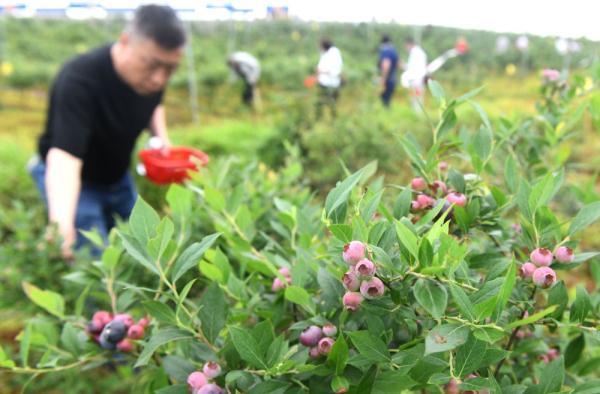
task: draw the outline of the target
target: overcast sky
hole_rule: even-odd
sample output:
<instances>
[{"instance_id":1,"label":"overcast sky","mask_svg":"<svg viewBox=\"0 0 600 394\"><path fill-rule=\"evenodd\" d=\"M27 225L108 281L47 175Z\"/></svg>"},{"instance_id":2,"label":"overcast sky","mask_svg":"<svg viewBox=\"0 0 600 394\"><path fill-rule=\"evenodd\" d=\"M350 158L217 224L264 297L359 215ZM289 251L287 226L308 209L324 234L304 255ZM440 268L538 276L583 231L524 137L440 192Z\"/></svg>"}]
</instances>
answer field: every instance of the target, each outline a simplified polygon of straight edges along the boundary
<instances>
[{"instance_id":1,"label":"overcast sky","mask_svg":"<svg viewBox=\"0 0 600 394\"><path fill-rule=\"evenodd\" d=\"M202 13L207 3L221 4L231 3L239 7L256 9L258 15L265 10L268 5L287 5L291 15L305 20L328 21L346 21L355 22L375 20L383 22L394 21L401 24L434 25L508 32L570 37L575 38L583 36L595 40L600 40L600 25L598 11L600 4L594 0L415 0L411 1L403 0L287 0L173 0L165 2L174 6L199 7ZM28 3L36 7L54 6L70 2L62 0L0 0L0 5L14 3ZM139 3L152 1L120 0L98 0L86 2L104 4L111 7L118 6L134 6ZM225 12L206 11L207 18L227 16ZM85 0L78 0L73 3L85 3Z\"/></svg>"}]
</instances>

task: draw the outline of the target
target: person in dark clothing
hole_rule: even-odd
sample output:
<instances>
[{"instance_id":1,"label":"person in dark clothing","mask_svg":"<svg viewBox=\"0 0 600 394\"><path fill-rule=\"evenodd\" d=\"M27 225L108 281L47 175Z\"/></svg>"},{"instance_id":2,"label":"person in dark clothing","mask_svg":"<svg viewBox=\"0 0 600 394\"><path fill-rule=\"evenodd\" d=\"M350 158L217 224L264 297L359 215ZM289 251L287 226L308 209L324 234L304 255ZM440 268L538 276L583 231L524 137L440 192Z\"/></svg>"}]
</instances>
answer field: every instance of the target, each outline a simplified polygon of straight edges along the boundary
<instances>
[{"instance_id":1,"label":"person in dark clothing","mask_svg":"<svg viewBox=\"0 0 600 394\"><path fill-rule=\"evenodd\" d=\"M29 168L48 208L49 221L56 225L63 240L62 249L65 258L72 258L72 248L85 242L78 230L98 230L105 240L116 216L127 219L138 196L128 170L136 140L142 131L147 128L156 136L161 138L166 150L170 145L167 133L164 109L161 103L167 82L181 61L185 42L185 31L182 23L173 10L167 6L147 5L137 9L134 18L115 43L98 48L68 61L59 72L51 88L45 128L38 142L39 159Z\"/></svg>"},{"instance_id":2,"label":"person in dark clothing","mask_svg":"<svg viewBox=\"0 0 600 394\"><path fill-rule=\"evenodd\" d=\"M379 53L378 68L381 76L380 79L380 97L384 106L389 107L391 99L395 89L397 77L397 73L399 58L397 50L392 44L390 37L387 34L382 37Z\"/></svg>"}]
</instances>

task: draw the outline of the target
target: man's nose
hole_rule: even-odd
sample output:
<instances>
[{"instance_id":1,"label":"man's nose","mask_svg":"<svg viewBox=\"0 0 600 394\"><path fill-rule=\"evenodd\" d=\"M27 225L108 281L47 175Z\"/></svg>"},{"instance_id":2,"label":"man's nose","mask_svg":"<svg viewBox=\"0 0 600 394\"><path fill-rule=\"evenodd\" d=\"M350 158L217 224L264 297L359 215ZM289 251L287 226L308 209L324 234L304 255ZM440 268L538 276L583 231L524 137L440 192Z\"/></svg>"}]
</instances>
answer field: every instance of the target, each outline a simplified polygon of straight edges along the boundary
<instances>
[{"instance_id":1,"label":"man's nose","mask_svg":"<svg viewBox=\"0 0 600 394\"><path fill-rule=\"evenodd\" d=\"M170 75L167 71L162 68L160 68L152 73L150 78L152 85L156 86L161 87L165 86L168 80Z\"/></svg>"}]
</instances>

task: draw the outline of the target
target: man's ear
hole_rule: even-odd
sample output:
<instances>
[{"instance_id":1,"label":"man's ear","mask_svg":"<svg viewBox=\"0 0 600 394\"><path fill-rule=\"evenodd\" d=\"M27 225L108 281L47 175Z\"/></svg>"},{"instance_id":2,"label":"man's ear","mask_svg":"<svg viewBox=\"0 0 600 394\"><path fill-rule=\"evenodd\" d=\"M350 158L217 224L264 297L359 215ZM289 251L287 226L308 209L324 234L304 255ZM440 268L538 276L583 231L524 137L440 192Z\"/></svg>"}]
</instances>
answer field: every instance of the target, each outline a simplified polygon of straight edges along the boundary
<instances>
[{"instance_id":1,"label":"man's ear","mask_svg":"<svg viewBox=\"0 0 600 394\"><path fill-rule=\"evenodd\" d=\"M122 32L119 37L118 41L121 45L126 47L129 43L130 43L131 39L130 35L126 32Z\"/></svg>"}]
</instances>

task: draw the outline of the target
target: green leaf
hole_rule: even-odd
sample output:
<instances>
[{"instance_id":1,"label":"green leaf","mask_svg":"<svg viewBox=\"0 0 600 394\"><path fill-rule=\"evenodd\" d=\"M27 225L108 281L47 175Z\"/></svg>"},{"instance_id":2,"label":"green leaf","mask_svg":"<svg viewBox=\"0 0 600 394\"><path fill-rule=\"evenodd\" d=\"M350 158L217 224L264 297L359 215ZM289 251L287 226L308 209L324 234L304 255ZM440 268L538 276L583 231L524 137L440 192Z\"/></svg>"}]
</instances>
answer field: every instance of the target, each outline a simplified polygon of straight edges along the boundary
<instances>
[{"instance_id":1,"label":"green leaf","mask_svg":"<svg viewBox=\"0 0 600 394\"><path fill-rule=\"evenodd\" d=\"M423 267L430 266L433 262L434 253L431 244L426 237L421 240L419 248L418 257L419 262Z\"/></svg>"},{"instance_id":2,"label":"green leaf","mask_svg":"<svg viewBox=\"0 0 600 394\"><path fill-rule=\"evenodd\" d=\"M60 339L62 344L65 349L74 355L78 355L81 350L80 342L80 338L79 334L83 334L83 341L87 340L87 336L82 331L77 329L70 323L66 323L63 327Z\"/></svg>"},{"instance_id":3,"label":"green leaf","mask_svg":"<svg viewBox=\"0 0 600 394\"><path fill-rule=\"evenodd\" d=\"M371 361L376 362L389 362L391 359L388 349L385 343L379 338L366 331L355 331L347 333L355 347L362 356Z\"/></svg>"},{"instance_id":4,"label":"green leaf","mask_svg":"<svg viewBox=\"0 0 600 394\"><path fill-rule=\"evenodd\" d=\"M578 212L578 213L572 221L569 229L568 234L571 237L576 233L590 225L599 219L600 219L600 201L598 201L585 206Z\"/></svg>"},{"instance_id":5,"label":"green leaf","mask_svg":"<svg viewBox=\"0 0 600 394\"><path fill-rule=\"evenodd\" d=\"M339 279L334 277L327 269L320 267L317 273L317 280L319 287L322 291L321 298L324 303L320 306L327 312L336 308L340 305L340 300L344 293L344 288Z\"/></svg>"},{"instance_id":6,"label":"green leaf","mask_svg":"<svg viewBox=\"0 0 600 394\"><path fill-rule=\"evenodd\" d=\"M413 388L417 383L404 373L400 371L386 371L379 373L373 385L372 394L398 394L404 391Z\"/></svg>"},{"instance_id":7,"label":"green leaf","mask_svg":"<svg viewBox=\"0 0 600 394\"><path fill-rule=\"evenodd\" d=\"M428 333L425 342L425 355L447 351L464 344L467 340L469 335L469 331L468 327L455 324L445 324L436 327Z\"/></svg>"},{"instance_id":8,"label":"green leaf","mask_svg":"<svg viewBox=\"0 0 600 394\"><path fill-rule=\"evenodd\" d=\"M557 305L553 305L526 318L522 319L512 322L505 327L506 330L508 330L525 325L532 324L544 317L552 313L557 309Z\"/></svg>"},{"instance_id":9,"label":"green leaf","mask_svg":"<svg viewBox=\"0 0 600 394\"><path fill-rule=\"evenodd\" d=\"M285 355L288 350L288 346L283 337L284 336L279 336L269 344L266 354L266 364L271 368L273 367L282 361Z\"/></svg>"},{"instance_id":10,"label":"green leaf","mask_svg":"<svg viewBox=\"0 0 600 394\"><path fill-rule=\"evenodd\" d=\"M155 332L146 344L142 352L136 362L134 368L145 366L148 362L156 350L161 346L170 342L192 338L191 333L175 328L166 328Z\"/></svg>"},{"instance_id":11,"label":"green leaf","mask_svg":"<svg viewBox=\"0 0 600 394\"><path fill-rule=\"evenodd\" d=\"M411 189L405 188L398 196L394 204L393 210L393 214L394 218L399 219L403 217L407 216L410 211L411 204L412 198L412 194Z\"/></svg>"},{"instance_id":12,"label":"green leaf","mask_svg":"<svg viewBox=\"0 0 600 394\"><path fill-rule=\"evenodd\" d=\"M444 315L447 304L447 298L448 298L446 290L443 286L430 280L422 279L418 279L413 289L416 300L425 310L435 318L438 319Z\"/></svg>"},{"instance_id":13,"label":"green leaf","mask_svg":"<svg viewBox=\"0 0 600 394\"><path fill-rule=\"evenodd\" d=\"M590 297L583 285L578 285L576 289L576 298L571 307L570 314L570 322L578 322L583 323L585 319L588 314L592 309L592 305Z\"/></svg>"},{"instance_id":14,"label":"green leaf","mask_svg":"<svg viewBox=\"0 0 600 394\"><path fill-rule=\"evenodd\" d=\"M104 241L98 231L95 229L91 231L81 230L80 228L79 232L86 238L95 246L101 249L105 247L105 245Z\"/></svg>"},{"instance_id":15,"label":"green leaf","mask_svg":"<svg viewBox=\"0 0 600 394\"><path fill-rule=\"evenodd\" d=\"M64 318L65 302L63 298L60 294L50 291L40 289L34 285L27 282L23 282L22 285L24 291L29 299L36 304L44 309L51 314L60 318Z\"/></svg>"},{"instance_id":16,"label":"green leaf","mask_svg":"<svg viewBox=\"0 0 600 394\"><path fill-rule=\"evenodd\" d=\"M173 214L181 218L186 217L191 214L192 210L192 202L194 194L193 191L186 188L178 184L172 184L167 192L166 196L166 200Z\"/></svg>"},{"instance_id":17,"label":"green leaf","mask_svg":"<svg viewBox=\"0 0 600 394\"><path fill-rule=\"evenodd\" d=\"M225 197L223 195L218 189L207 186L204 189L204 198L209 207L216 211L220 212L224 210L226 205Z\"/></svg>"},{"instance_id":18,"label":"green leaf","mask_svg":"<svg viewBox=\"0 0 600 394\"><path fill-rule=\"evenodd\" d=\"M481 127L476 133L474 137L473 142L475 152L479 158L483 161L487 160L491 154L492 148L492 141L493 143L492 135L487 128Z\"/></svg>"},{"instance_id":19,"label":"green leaf","mask_svg":"<svg viewBox=\"0 0 600 394\"><path fill-rule=\"evenodd\" d=\"M254 367L264 370L268 369L268 367L264 360L263 355L261 352L258 344L254 337L246 330L238 327L230 326L229 329L230 336L233 344L240 356L240 357Z\"/></svg>"},{"instance_id":20,"label":"green leaf","mask_svg":"<svg viewBox=\"0 0 600 394\"><path fill-rule=\"evenodd\" d=\"M325 205L326 217L330 217L333 212L339 207L347 201L353 188L357 185L361 178L364 168L347 177L344 181L343 181L335 186L329 193L326 198Z\"/></svg>"},{"instance_id":21,"label":"green leaf","mask_svg":"<svg viewBox=\"0 0 600 394\"><path fill-rule=\"evenodd\" d=\"M297 304L301 306L309 312L309 313L314 314L315 310L315 307L311 297L307 291L303 288L298 286L288 286L285 290L285 298L289 301Z\"/></svg>"},{"instance_id":22,"label":"green leaf","mask_svg":"<svg viewBox=\"0 0 600 394\"><path fill-rule=\"evenodd\" d=\"M558 306L557 310L553 313L551 317L560 320L564 311L568 304L568 299L569 299L567 291L563 281L559 281L551 288L548 294L548 305L556 305Z\"/></svg>"},{"instance_id":23,"label":"green leaf","mask_svg":"<svg viewBox=\"0 0 600 394\"><path fill-rule=\"evenodd\" d=\"M539 383L537 390L538 393L542 394L559 392L562 386L565 376L564 361L562 356L557 359L547 364L542 371L540 376Z\"/></svg>"},{"instance_id":24,"label":"green leaf","mask_svg":"<svg viewBox=\"0 0 600 394\"><path fill-rule=\"evenodd\" d=\"M209 249L221 234L220 233L216 233L204 237L199 243L193 243L183 251L176 261L171 272L171 277L173 282L177 281L182 276L189 270L198 264L207 249Z\"/></svg>"},{"instance_id":25,"label":"green leaf","mask_svg":"<svg viewBox=\"0 0 600 394\"><path fill-rule=\"evenodd\" d=\"M31 341L32 332L31 327L31 323L25 325L22 337L20 341L20 354L21 362L24 367L28 367L29 363L29 356Z\"/></svg>"},{"instance_id":26,"label":"green leaf","mask_svg":"<svg viewBox=\"0 0 600 394\"><path fill-rule=\"evenodd\" d=\"M436 134L439 141L450 131L454 128L456 124L458 119L454 110L450 109L444 110L444 112L441 120L438 125L436 129Z\"/></svg>"},{"instance_id":27,"label":"green leaf","mask_svg":"<svg viewBox=\"0 0 600 394\"><path fill-rule=\"evenodd\" d=\"M156 229L160 221L160 218L154 209L139 196L132 210L129 220L129 226L132 234L142 245L146 245L147 242L156 235Z\"/></svg>"},{"instance_id":28,"label":"green leaf","mask_svg":"<svg viewBox=\"0 0 600 394\"><path fill-rule=\"evenodd\" d=\"M15 363L9 358L8 357L2 347L1 345L0 347L0 367L7 368L11 368L15 367Z\"/></svg>"},{"instance_id":29,"label":"green leaf","mask_svg":"<svg viewBox=\"0 0 600 394\"><path fill-rule=\"evenodd\" d=\"M289 387L290 387L291 383L285 381L277 380L268 380L260 383L252 387L248 392L248 394L267 394L265 393L274 394L284 394Z\"/></svg>"},{"instance_id":30,"label":"green leaf","mask_svg":"<svg viewBox=\"0 0 600 394\"><path fill-rule=\"evenodd\" d=\"M193 363L182 357L170 355L166 355L168 356L163 357L161 361L162 367L170 378L176 381L185 382L190 374L196 370L196 369Z\"/></svg>"},{"instance_id":31,"label":"green leaf","mask_svg":"<svg viewBox=\"0 0 600 394\"><path fill-rule=\"evenodd\" d=\"M116 267L122 253L122 249L111 245L105 248L102 255L102 260L104 268L109 271Z\"/></svg>"},{"instance_id":32,"label":"green leaf","mask_svg":"<svg viewBox=\"0 0 600 394\"><path fill-rule=\"evenodd\" d=\"M335 371L335 375L340 375L344 372L348 359L349 351L348 346L345 340L343 335L339 335L329 353L327 359L327 364Z\"/></svg>"},{"instance_id":33,"label":"green leaf","mask_svg":"<svg viewBox=\"0 0 600 394\"><path fill-rule=\"evenodd\" d=\"M467 319L471 321L475 320L475 316L472 303L462 288L454 283L450 283L449 287L452 298L458 307L463 316Z\"/></svg>"},{"instance_id":34,"label":"green leaf","mask_svg":"<svg viewBox=\"0 0 600 394\"><path fill-rule=\"evenodd\" d=\"M572 394L600 394L600 379L592 379L594 380L589 380L574 387L574 391L572 391Z\"/></svg>"},{"instance_id":35,"label":"green leaf","mask_svg":"<svg viewBox=\"0 0 600 394\"><path fill-rule=\"evenodd\" d=\"M404 247L414 258L418 258L418 241L417 237L404 223L400 221L396 221L396 231L398 238L400 242Z\"/></svg>"},{"instance_id":36,"label":"green leaf","mask_svg":"<svg viewBox=\"0 0 600 394\"><path fill-rule=\"evenodd\" d=\"M175 314L172 309L168 307L165 303L160 302L151 300L147 300L142 302L142 304L147 312L154 318L159 321L165 323L172 325L176 325L176 321Z\"/></svg>"},{"instance_id":37,"label":"green leaf","mask_svg":"<svg viewBox=\"0 0 600 394\"><path fill-rule=\"evenodd\" d=\"M499 293L498 292L496 308L494 313L496 317L494 320L498 321L500 318L505 306L509 299L514 287L516 280L516 264L514 260L513 260L509 267L508 271Z\"/></svg>"},{"instance_id":38,"label":"green leaf","mask_svg":"<svg viewBox=\"0 0 600 394\"><path fill-rule=\"evenodd\" d=\"M223 292L218 284L213 282L205 291L199 303L200 309L198 314L202 324L202 331L209 342L214 344L215 341L225 324L229 308Z\"/></svg>"},{"instance_id":39,"label":"green leaf","mask_svg":"<svg viewBox=\"0 0 600 394\"><path fill-rule=\"evenodd\" d=\"M466 343L460 347L456 353L454 371L456 376L463 377L479 368L484 358L486 351L486 343L477 339L472 334Z\"/></svg>"},{"instance_id":40,"label":"green leaf","mask_svg":"<svg viewBox=\"0 0 600 394\"><path fill-rule=\"evenodd\" d=\"M489 327L479 327L474 329L473 333L476 338L489 343L492 344L502 339L505 335L504 331L497 329Z\"/></svg>"},{"instance_id":41,"label":"green leaf","mask_svg":"<svg viewBox=\"0 0 600 394\"><path fill-rule=\"evenodd\" d=\"M505 182L509 191L514 194L517 189L518 185L518 174L517 165L515 160L512 154L508 154L506 159L504 168L504 172Z\"/></svg>"},{"instance_id":42,"label":"green leaf","mask_svg":"<svg viewBox=\"0 0 600 394\"><path fill-rule=\"evenodd\" d=\"M442 102L445 98L445 94L443 89L441 85L436 81L432 79L429 79L427 83L429 89L432 95L438 102Z\"/></svg>"},{"instance_id":43,"label":"green leaf","mask_svg":"<svg viewBox=\"0 0 600 394\"><path fill-rule=\"evenodd\" d=\"M462 174L454 169L450 169L448 173L448 180L450 185L454 187L455 190L461 193L465 193L465 182L463 174Z\"/></svg>"},{"instance_id":44,"label":"green leaf","mask_svg":"<svg viewBox=\"0 0 600 394\"><path fill-rule=\"evenodd\" d=\"M352 226L345 224L331 224L328 228L335 237L345 243L349 243L352 239Z\"/></svg>"},{"instance_id":45,"label":"green leaf","mask_svg":"<svg viewBox=\"0 0 600 394\"><path fill-rule=\"evenodd\" d=\"M585 338L583 334L581 334L578 336L569 343L565 352L565 367L568 368L575 364L576 362L580 360L582 354L585 347Z\"/></svg>"},{"instance_id":46,"label":"green leaf","mask_svg":"<svg viewBox=\"0 0 600 394\"><path fill-rule=\"evenodd\" d=\"M119 236L121 237L123 245L130 256L134 258L134 260L150 271L160 276L159 270L153 262L147 252L145 247L143 247L137 239L124 233L119 232Z\"/></svg>"},{"instance_id":47,"label":"green leaf","mask_svg":"<svg viewBox=\"0 0 600 394\"><path fill-rule=\"evenodd\" d=\"M212 264L202 259L199 264L199 269L202 275L203 275L212 282L217 282L221 284L225 284L223 274L219 268Z\"/></svg>"},{"instance_id":48,"label":"green leaf","mask_svg":"<svg viewBox=\"0 0 600 394\"><path fill-rule=\"evenodd\" d=\"M174 225L172 221L168 218L164 217L160 222L156 229L156 237L152 238L148 243L148 248L147 248L150 253L150 255L155 261L160 260L173 237L174 231Z\"/></svg>"}]
</instances>

